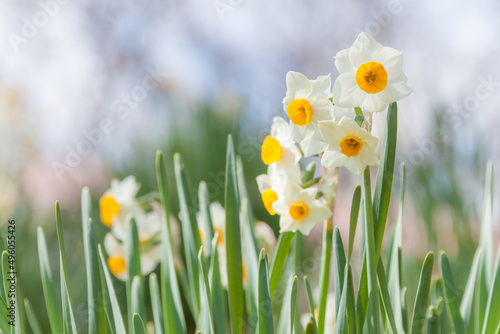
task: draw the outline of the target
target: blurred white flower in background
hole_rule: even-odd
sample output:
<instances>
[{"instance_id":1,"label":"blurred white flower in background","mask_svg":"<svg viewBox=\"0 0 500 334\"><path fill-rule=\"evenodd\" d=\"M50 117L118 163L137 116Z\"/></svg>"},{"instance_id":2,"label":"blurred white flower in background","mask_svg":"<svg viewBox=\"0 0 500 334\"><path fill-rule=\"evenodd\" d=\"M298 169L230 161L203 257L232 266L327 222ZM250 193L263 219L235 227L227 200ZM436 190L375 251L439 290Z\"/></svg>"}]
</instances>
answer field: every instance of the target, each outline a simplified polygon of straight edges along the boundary
<instances>
[{"instance_id":1,"label":"blurred white flower in background","mask_svg":"<svg viewBox=\"0 0 500 334\"><path fill-rule=\"evenodd\" d=\"M107 262L111 273L121 280L127 280L128 276L127 271L127 263L126 261L124 244L114 237L112 233L107 233L104 239L104 247L108 256ZM140 251L141 271L143 275L147 275L155 269L161 260L162 253L161 250L161 242L149 245L142 245Z\"/></svg>"}]
</instances>

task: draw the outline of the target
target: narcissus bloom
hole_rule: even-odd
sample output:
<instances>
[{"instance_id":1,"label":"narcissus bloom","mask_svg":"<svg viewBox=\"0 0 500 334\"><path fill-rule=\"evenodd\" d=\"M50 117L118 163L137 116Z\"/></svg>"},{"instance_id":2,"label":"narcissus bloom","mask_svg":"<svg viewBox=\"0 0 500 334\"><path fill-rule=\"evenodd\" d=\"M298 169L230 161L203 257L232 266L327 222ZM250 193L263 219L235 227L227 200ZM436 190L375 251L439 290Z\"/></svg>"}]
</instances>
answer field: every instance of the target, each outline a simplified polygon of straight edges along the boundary
<instances>
[{"instance_id":1,"label":"narcissus bloom","mask_svg":"<svg viewBox=\"0 0 500 334\"><path fill-rule=\"evenodd\" d=\"M292 132L292 137L296 142L300 144L305 156L309 156L323 152L324 145L321 141L320 135L317 126L318 121L331 119L332 103L329 99L330 95L331 83L330 75L326 76L321 76L314 80L310 80L303 74L297 72L289 71L286 77L287 91L286 96L283 100L284 108L290 119L290 125Z\"/></svg>"},{"instance_id":2,"label":"narcissus bloom","mask_svg":"<svg viewBox=\"0 0 500 334\"><path fill-rule=\"evenodd\" d=\"M369 35L363 32L357 38L351 48L338 52L335 58L335 65L340 74L334 84L333 91L333 103L341 107L360 107L367 112L383 112L391 102L398 101L409 95L412 91L406 84L407 79L403 71L403 56L401 52L389 47L384 47L378 43Z\"/></svg>"},{"instance_id":3,"label":"narcissus bloom","mask_svg":"<svg viewBox=\"0 0 500 334\"><path fill-rule=\"evenodd\" d=\"M337 167L344 166L353 173L360 175L362 174L367 165L380 165L379 160L374 152L379 139L361 127L353 120L344 115L339 122L331 121L325 121L320 123L319 127L322 135L325 141L328 145L321 159L321 164L325 167Z\"/></svg>"},{"instance_id":4,"label":"narcissus bloom","mask_svg":"<svg viewBox=\"0 0 500 334\"><path fill-rule=\"evenodd\" d=\"M273 203L272 207L280 217L280 232L294 231L300 230L304 235L308 235L316 223L322 222L332 215L331 211L322 201L315 199L318 189L312 188L303 189L297 184L288 179L285 186L283 196Z\"/></svg>"},{"instance_id":5,"label":"narcissus bloom","mask_svg":"<svg viewBox=\"0 0 500 334\"><path fill-rule=\"evenodd\" d=\"M136 200L136 196L140 186L136 181L134 176L129 176L121 181L114 179L112 180L110 189L105 192L99 201L100 213L100 217L103 224L112 228L117 224L122 229L128 215L138 216L143 213L142 209Z\"/></svg>"},{"instance_id":6,"label":"narcissus bloom","mask_svg":"<svg viewBox=\"0 0 500 334\"><path fill-rule=\"evenodd\" d=\"M261 194L261 198L264 206L271 216L277 214L272 207L272 204L277 201L279 196L283 193L285 184L288 177L287 175L273 166L269 166L267 174L262 174L256 177L259 190ZM300 168L297 164L298 173L300 176ZM295 178L292 180L296 180Z\"/></svg>"},{"instance_id":7,"label":"narcissus bloom","mask_svg":"<svg viewBox=\"0 0 500 334\"><path fill-rule=\"evenodd\" d=\"M263 162L267 165L276 164L276 167L283 170L292 177L296 179L300 179L300 168L298 164L301 158L301 154L299 150L292 139L289 125L282 117L274 117L270 133L271 134L264 139L261 149L261 157Z\"/></svg>"},{"instance_id":8,"label":"narcissus bloom","mask_svg":"<svg viewBox=\"0 0 500 334\"><path fill-rule=\"evenodd\" d=\"M107 233L104 239L104 247L108 256L107 262L110 272L120 280L125 280L128 278L127 267L124 244L114 237L112 233ZM157 266L161 259L161 243L159 242L148 245L142 245L140 258L141 264L141 271L144 276L152 272Z\"/></svg>"}]
</instances>

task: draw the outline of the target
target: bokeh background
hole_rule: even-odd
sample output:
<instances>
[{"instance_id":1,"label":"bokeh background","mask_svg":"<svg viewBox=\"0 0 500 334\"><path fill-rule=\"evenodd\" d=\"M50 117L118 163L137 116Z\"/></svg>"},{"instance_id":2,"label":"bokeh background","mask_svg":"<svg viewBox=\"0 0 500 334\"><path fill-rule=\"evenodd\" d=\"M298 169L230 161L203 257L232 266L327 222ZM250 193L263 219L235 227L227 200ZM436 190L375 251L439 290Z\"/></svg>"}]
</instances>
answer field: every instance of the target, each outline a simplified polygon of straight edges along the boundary
<instances>
[{"instance_id":1,"label":"bokeh background","mask_svg":"<svg viewBox=\"0 0 500 334\"><path fill-rule=\"evenodd\" d=\"M232 132L243 163L256 217L277 230L277 219L268 215L261 204L254 177L266 170L260 159L260 146L275 115L285 116L281 101L286 92L285 75L290 70L299 71L311 78L330 73L336 78L333 55L352 44L358 33L365 30L383 44L401 50L405 56L405 70L414 93L399 104L399 134L397 160L407 165L408 184L403 233L403 249L409 273L418 272L422 258L430 250L444 249L456 260L457 285L463 287L479 233L485 166L488 158L500 167L500 69L498 36L500 32L500 3L492 0L421 1L401 0L377 1L259 1L237 0L175 1L102 1L56 0L26 1L0 0L0 225L14 218L17 223L17 262L22 293L35 303L42 301L36 246L36 226L44 226L57 265L53 210L55 200L61 201L72 289L79 324L85 323L85 295L79 215L80 190L87 184L96 203L112 179L134 174L142 184L140 195L155 190L154 156L157 149L162 149L171 167L173 152L181 152L194 186L206 179L213 200L223 200L222 190L226 135ZM341 170L336 221L345 237L352 192L361 179ZM321 239L321 227L306 240L305 252L314 253ZM384 113L375 115L374 132L382 138L384 130ZM500 232L498 204L494 209L494 238L497 246ZM397 206L393 205L388 225L394 224ZM415 288L408 274L409 296ZM400 183L395 181L393 194L398 195ZM36 308L43 320L44 307ZM176 197L172 186L172 201L175 207Z\"/></svg>"}]
</instances>

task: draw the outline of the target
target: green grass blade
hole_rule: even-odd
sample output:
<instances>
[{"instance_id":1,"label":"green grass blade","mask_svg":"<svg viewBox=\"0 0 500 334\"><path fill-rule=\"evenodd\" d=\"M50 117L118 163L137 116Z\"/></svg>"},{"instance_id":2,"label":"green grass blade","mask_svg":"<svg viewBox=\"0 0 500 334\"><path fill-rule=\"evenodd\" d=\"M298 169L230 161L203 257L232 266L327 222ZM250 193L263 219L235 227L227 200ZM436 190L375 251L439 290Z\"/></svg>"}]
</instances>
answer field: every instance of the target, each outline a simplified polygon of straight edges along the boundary
<instances>
[{"instance_id":1,"label":"green grass blade","mask_svg":"<svg viewBox=\"0 0 500 334\"><path fill-rule=\"evenodd\" d=\"M382 165L378 170L373 200L375 240L376 240L376 257L379 257L383 239L389 207L392 189L395 161L397 138L397 104L394 102L389 105L387 116L387 124L382 147L381 158L380 158Z\"/></svg>"},{"instance_id":2,"label":"green grass blade","mask_svg":"<svg viewBox=\"0 0 500 334\"><path fill-rule=\"evenodd\" d=\"M106 260L104 257L101 245L99 245L98 250L100 258L101 268L103 272L105 279L107 287L108 294L111 304L112 314L115 330L118 333L126 333L125 324L124 324L120 308L118 302L116 294L114 288L111 275L107 266Z\"/></svg>"},{"instance_id":3,"label":"green grass blade","mask_svg":"<svg viewBox=\"0 0 500 334\"><path fill-rule=\"evenodd\" d=\"M354 192L353 197L351 208L349 233L348 258L349 263L352 256L352 253L357 225L361 200L361 187L357 186Z\"/></svg>"},{"instance_id":4,"label":"green grass blade","mask_svg":"<svg viewBox=\"0 0 500 334\"><path fill-rule=\"evenodd\" d=\"M262 249L259 258L259 274L258 291L259 295L258 302L259 309L258 314L258 334L274 333L273 324L272 304L271 299L269 285L268 265L267 256L265 249Z\"/></svg>"},{"instance_id":5,"label":"green grass blade","mask_svg":"<svg viewBox=\"0 0 500 334\"><path fill-rule=\"evenodd\" d=\"M253 251L257 247L253 233L253 228L254 224L250 222L251 215L248 214L248 210L250 210L249 205L247 200L243 200L242 205L242 216L244 221L242 226L243 232L242 236L243 238L243 247L246 251L243 253L243 257L246 268L246 275L247 279L245 292L247 305L246 306L250 327L249 332L254 333L258 325L258 305L259 293L258 289L259 279L259 275L258 271L259 265L257 253Z\"/></svg>"},{"instance_id":6,"label":"green grass blade","mask_svg":"<svg viewBox=\"0 0 500 334\"><path fill-rule=\"evenodd\" d=\"M68 274L66 260L66 255L65 250L63 233L61 216L59 203L56 200L55 207L56 222L57 236L59 245L60 253L60 268L61 290L62 307L63 319L63 325L66 331L71 333L76 332L76 325L73 312L71 305L71 298L69 290L68 281Z\"/></svg>"},{"instance_id":7,"label":"green grass blade","mask_svg":"<svg viewBox=\"0 0 500 334\"><path fill-rule=\"evenodd\" d=\"M443 282L442 280L444 294L446 305L451 324L454 330L458 334L465 334L463 320L460 313L457 289L455 285L454 280L452 273L450 264L448 258L443 251L440 254L440 264L443 277Z\"/></svg>"},{"instance_id":8,"label":"green grass blade","mask_svg":"<svg viewBox=\"0 0 500 334\"><path fill-rule=\"evenodd\" d=\"M284 232L279 235L276 248L273 259L271 264L270 277L270 290L272 299L280 281L291 246L293 238L294 238L295 232Z\"/></svg>"},{"instance_id":9,"label":"green grass blade","mask_svg":"<svg viewBox=\"0 0 500 334\"><path fill-rule=\"evenodd\" d=\"M351 264L348 263L348 268L347 293L346 307L347 315L348 333L355 334L357 333L356 314L356 304L354 292L353 278Z\"/></svg>"},{"instance_id":10,"label":"green grass blade","mask_svg":"<svg viewBox=\"0 0 500 334\"><path fill-rule=\"evenodd\" d=\"M317 317L318 333L320 334L324 334L327 298L329 281L330 275L331 259L333 244L333 226L332 222L333 216L329 220L325 221L324 226L323 233L322 248L320 276L320 280L319 284L320 292L318 306L318 319Z\"/></svg>"},{"instance_id":11,"label":"green grass blade","mask_svg":"<svg viewBox=\"0 0 500 334\"><path fill-rule=\"evenodd\" d=\"M216 333L226 333L228 320L227 319L227 298L221 282L220 266L219 261L217 247L218 233L216 233L213 238L211 243L213 252L212 253L211 262L209 271L209 275L211 284L212 306L212 310L216 310L218 311L213 313Z\"/></svg>"},{"instance_id":12,"label":"green grass blade","mask_svg":"<svg viewBox=\"0 0 500 334\"><path fill-rule=\"evenodd\" d=\"M191 189L183 163L179 154L176 153L174 157L174 163L178 196L180 208L180 218L181 222L184 251L190 289L190 296L193 308L192 311L195 318L197 320L200 308L200 290L198 257L198 251L201 245L200 237L196 219L196 209L191 194Z\"/></svg>"},{"instance_id":13,"label":"green grass blade","mask_svg":"<svg viewBox=\"0 0 500 334\"><path fill-rule=\"evenodd\" d=\"M294 276L293 279L292 284L290 304L290 326L291 332L289 333L294 333L296 329L295 328L295 327L297 323L297 300L298 284L298 280L297 276Z\"/></svg>"},{"instance_id":14,"label":"green grass blade","mask_svg":"<svg viewBox=\"0 0 500 334\"><path fill-rule=\"evenodd\" d=\"M56 287L52 275L47 249L45 238L43 231L39 226L37 232L38 246L40 269L41 274L43 291L44 291L45 301L51 329L53 333L59 333L63 332L62 310L57 298Z\"/></svg>"},{"instance_id":15,"label":"green grass blade","mask_svg":"<svg viewBox=\"0 0 500 334\"><path fill-rule=\"evenodd\" d=\"M493 202L493 165L491 161L488 161L486 169L486 175L482 219L480 241L479 243L481 248L486 266L484 266L487 287L491 286L493 275L492 269L493 259L493 242L492 238L493 234L492 224Z\"/></svg>"},{"instance_id":16,"label":"green grass blade","mask_svg":"<svg viewBox=\"0 0 500 334\"><path fill-rule=\"evenodd\" d=\"M471 267L463 296L461 302L460 307L460 311L462 318L464 321L464 328L468 328L472 316L472 312L474 304L474 292L476 284L477 276L478 276L479 262L481 258L481 248L476 250Z\"/></svg>"},{"instance_id":17,"label":"green grass blade","mask_svg":"<svg viewBox=\"0 0 500 334\"><path fill-rule=\"evenodd\" d=\"M379 304L377 278L377 257L375 247L374 224L373 210L371 196L371 190L370 171L367 166L364 173L364 200L365 206L364 237L367 268L368 288L368 328L369 332L379 333L380 329L379 320Z\"/></svg>"},{"instance_id":18,"label":"green grass blade","mask_svg":"<svg viewBox=\"0 0 500 334\"><path fill-rule=\"evenodd\" d=\"M225 196L226 223L225 227L227 266L228 284L229 304L232 334L240 334L244 332L244 309L242 271L241 239L239 213L239 205L235 157L232 136L228 136L226 170Z\"/></svg>"},{"instance_id":19,"label":"green grass blade","mask_svg":"<svg viewBox=\"0 0 500 334\"><path fill-rule=\"evenodd\" d=\"M215 333L215 329L212 305L211 303L212 299L211 295L210 286L208 278L206 266L203 257L203 246L198 254L198 258L200 269L201 280L203 295L201 298L202 303L201 306L201 310L204 311L203 317L205 320L202 325L204 326L202 332L203 333L211 334Z\"/></svg>"},{"instance_id":20,"label":"green grass blade","mask_svg":"<svg viewBox=\"0 0 500 334\"><path fill-rule=\"evenodd\" d=\"M427 334L438 334L440 333L439 320L438 313L436 309L433 305L430 305L427 311L426 322L427 320Z\"/></svg>"},{"instance_id":21,"label":"green grass blade","mask_svg":"<svg viewBox=\"0 0 500 334\"><path fill-rule=\"evenodd\" d=\"M423 332L426 313L429 301L430 290L432 279L432 272L434 264L434 252L429 252L424 260L421 271L417 293L415 301L411 327L410 334L418 334Z\"/></svg>"},{"instance_id":22,"label":"green grass blade","mask_svg":"<svg viewBox=\"0 0 500 334\"><path fill-rule=\"evenodd\" d=\"M385 313L391 327L392 333L398 333L398 331L395 319L390 297L388 287L387 279L386 279L384 267L381 258L377 267L377 272L378 282L380 294L384 308Z\"/></svg>"},{"instance_id":23,"label":"green grass blade","mask_svg":"<svg viewBox=\"0 0 500 334\"><path fill-rule=\"evenodd\" d=\"M134 314L133 315L133 323L134 333L137 334L146 334L146 331L144 323L140 315L136 313Z\"/></svg>"},{"instance_id":24,"label":"green grass blade","mask_svg":"<svg viewBox=\"0 0 500 334\"><path fill-rule=\"evenodd\" d=\"M186 328L185 319L180 294L174 262L171 237L170 232L170 212L168 198L168 187L166 170L162 153L158 150L156 158L156 171L161 204L163 209L163 214L164 222L162 230L162 253L163 253L161 265L162 306L166 332L175 334L186 333Z\"/></svg>"},{"instance_id":25,"label":"green grass blade","mask_svg":"<svg viewBox=\"0 0 500 334\"><path fill-rule=\"evenodd\" d=\"M305 334L317 334L315 321L314 317L311 316L311 317L306 327Z\"/></svg>"},{"instance_id":26,"label":"green grass blade","mask_svg":"<svg viewBox=\"0 0 500 334\"><path fill-rule=\"evenodd\" d=\"M316 331L317 326L315 316L314 318L315 311L314 300L313 298L311 286L309 280L307 276L304 276L304 282L306 289L306 293L308 302L309 310L311 314L312 317L311 318L314 324L314 328Z\"/></svg>"},{"instance_id":27,"label":"green grass blade","mask_svg":"<svg viewBox=\"0 0 500 334\"><path fill-rule=\"evenodd\" d=\"M358 291L356 305L356 315L357 331L362 334L365 321L366 314L368 307L368 284L366 256L366 252L363 252L362 256L361 269L360 277L358 287Z\"/></svg>"},{"instance_id":28,"label":"green grass blade","mask_svg":"<svg viewBox=\"0 0 500 334\"><path fill-rule=\"evenodd\" d=\"M60 274L61 284L61 294L63 314L63 321L65 332L70 333L76 333L78 332L75 321L74 315L71 304L70 295L67 282L65 277L63 273L63 267L62 256L60 259L60 270L61 276Z\"/></svg>"},{"instance_id":29,"label":"green grass blade","mask_svg":"<svg viewBox=\"0 0 500 334\"><path fill-rule=\"evenodd\" d=\"M138 313L142 319L145 319L144 312L145 307L143 298L144 294L144 285L141 270L141 264L139 244L139 238L137 224L134 218L129 217L127 220L125 225L126 235L124 242L125 254L126 258L128 278L126 284L128 319L128 327L133 328L133 314ZM133 282L137 277L138 283L138 287L141 291L134 291ZM133 299L135 297L142 296L134 302L138 303L142 303L142 305L134 305Z\"/></svg>"},{"instance_id":30,"label":"green grass blade","mask_svg":"<svg viewBox=\"0 0 500 334\"><path fill-rule=\"evenodd\" d=\"M132 325L134 321L133 318L134 314L138 314L142 319L146 320L145 313L146 315L145 309L144 294L141 279L139 276L134 276L131 286L131 311Z\"/></svg>"},{"instance_id":31,"label":"green grass blade","mask_svg":"<svg viewBox=\"0 0 500 334\"><path fill-rule=\"evenodd\" d=\"M33 311L32 307L30 303L26 298L24 301L25 305L25 309L27 317L28 322L33 333L36 334L41 334L43 333L39 322L34 311ZM7 332L7 330L3 323L0 323L0 328L5 332ZM7 325L7 323L4 324ZM6 304L2 305L3 306Z\"/></svg>"},{"instance_id":32,"label":"green grass blade","mask_svg":"<svg viewBox=\"0 0 500 334\"><path fill-rule=\"evenodd\" d=\"M83 241L84 255L86 271L87 287L87 303L88 325L88 333L90 334L98 332L103 332L105 327L105 314L101 307L94 307L98 302L97 297L100 292L100 283L99 270L98 266L99 262L97 254L97 248L94 237L91 231L91 222L92 210L90 193L88 187L82 188L81 201L82 219Z\"/></svg>"},{"instance_id":33,"label":"green grass blade","mask_svg":"<svg viewBox=\"0 0 500 334\"><path fill-rule=\"evenodd\" d=\"M345 273L345 277L343 279L345 283L342 290L339 304L336 308L336 317L335 334L342 334L346 333L347 323L347 298L348 288L349 272L348 268L349 264L346 263L344 271ZM338 294L339 290L336 290L335 294Z\"/></svg>"},{"instance_id":34,"label":"green grass blade","mask_svg":"<svg viewBox=\"0 0 500 334\"><path fill-rule=\"evenodd\" d=\"M207 238L206 240L212 241L214 235L214 231L211 214L210 213L210 202L207 185L203 180L199 185L198 192L198 197L200 213L203 218L202 222L205 222L206 226L200 226L203 232L203 238ZM206 249L204 251L210 257L212 253L211 242L207 242L203 244L206 245Z\"/></svg>"},{"instance_id":35,"label":"green grass blade","mask_svg":"<svg viewBox=\"0 0 500 334\"><path fill-rule=\"evenodd\" d=\"M401 163L401 180L400 199L397 222L395 227L387 264L387 269L388 283L390 299L398 332L404 332L401 298L402 281L401 272L401 261L402 239L402 225L404 205L406 182L406 171L405 164Z\"/></svg>"},{"instance_id":36,"label":"green grass blade","mask_svg":"<svg viewBox=\"0 0 500 334\"><path fill-rule=\"evenodd\" d=\"M153 319L155 326L155 334L165 334L163 323L164 324L163 314L161 307L160 293L158 283L158 279L155 273L152 273L149 277L150 294Z\"/></svg>"},{"instance_id":37,"label":"green grass blade","mask_svg":"<svg viewBox=\"0 0 500 334\"><path fill-rule=\"evenodd\" d=\"M334 278L335 300L335 309L339 310L340 305L340 301L343 294L344 280L344 274L346 263L344 248L340 233L338 226L334 227L333 240L334 262ZM346 296L347 298L347 291Z\"/></svg>"},{"instance_id":38,"label":"green grass blade","mask_svg":"<svg viewBox=\"0 0 500 334\"><path fill-rule=\"evenodd\" d=\"M497 327L500 322L500 247L497 256L497 260L494 278L492 288L491 286L483 327L483 334L495 334Z\"/></svg>"}]
</instances>

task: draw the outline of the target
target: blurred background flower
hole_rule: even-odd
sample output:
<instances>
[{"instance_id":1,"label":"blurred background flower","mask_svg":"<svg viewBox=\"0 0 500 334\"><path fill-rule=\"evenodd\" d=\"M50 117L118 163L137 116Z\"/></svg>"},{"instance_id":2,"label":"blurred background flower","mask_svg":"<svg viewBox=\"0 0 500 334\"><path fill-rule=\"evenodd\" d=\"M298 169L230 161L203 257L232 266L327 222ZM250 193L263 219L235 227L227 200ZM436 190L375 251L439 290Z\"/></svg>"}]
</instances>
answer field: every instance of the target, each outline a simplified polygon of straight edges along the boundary
<instances>
[{"instance_id":1,"label":"blurred background flower","mask_svg":"<svg viewBox=\"0 0 500 334\"><path fill-rule=\"evenodd\" d=\"M161 148L171 167L173 152L180 152L192 181L193 193L199 181L206 180L211 200L223 201L226 136L232 132L242 162L256 218L266 222L276 233L279 219L266 213L254 177L267 171L260 159L260 148L274 116L286 117L281 102L286 93L285 74L292 69L312 78L330 73L336 78L333 55L351 45L361 30L370 33L378 42L402 51L405 57L404 70L413 94L399 104L398 162L406 162L408 178L408 195L403 228L403 254L415 259L415 273L427 250L445 249L460 257L459 266L470 267L471 249L477 242L483 195L484 168L487 158L500 167L500 136L497 129L500 121L500 64L496 58L500 51L498 14L500 4L494 1L414 1L406 0L333 2L324 0L314 2L296 1L253 2L242 0L111 2L64 0L42 0L38 2L0 2L0 206L3 224L14 217L18 223L19 244L34 245L36 225L53 225L53 205L56 198L61 202L65 231L72 249L81 250L80 213L80 190L88 184L94 198L94 219L98 221L98 201L113 179L134 174L142 185L139 196L155 191L154 153ZM335 221L346 239L351 195L360 179L341 169ZM37 267L37 255L32 246L18 249L18 269L24 295L39 296L42 290L38 279L30 281L33 268ZM71 284L78 321L85 322L85 284ZM69 252L70 281L74 282L84 277L79 252ZM385 113L374 115L374 134L383 137ZM314 259L319 242L304 243L304 251ZM494 207L495 241L499 236L499 206ZM173 213L178 212L177 198L170 184ZM321 228L314 229L309 238L320 240ZM310 276L315 276L312 263L303 263ZM55 240L55 232L46 228L48 242ZM388 225L394 223L396 210L393 206ZM465 277L457 277L457 286L465 285ZM104 236L106 228L100 225L97 232ZM393 193L397 195L399 184L396 180Z\"/></svg>"}]
</instances>

